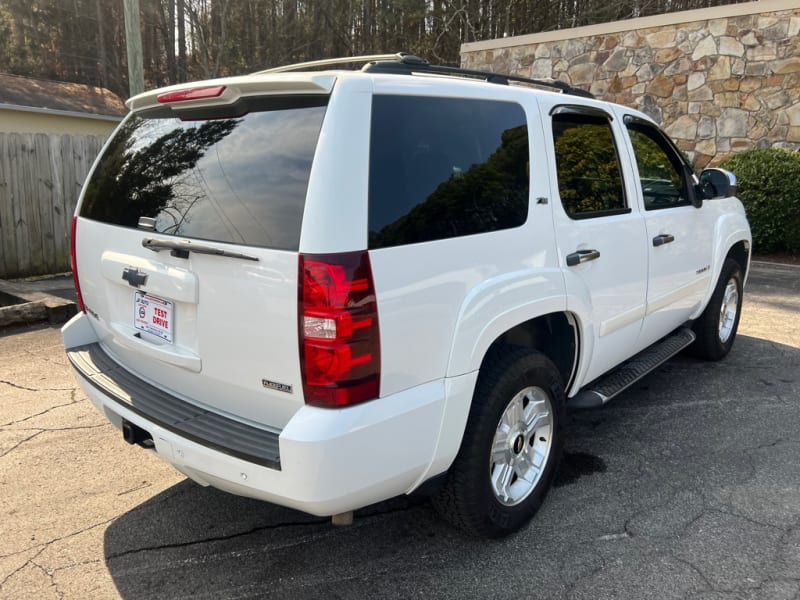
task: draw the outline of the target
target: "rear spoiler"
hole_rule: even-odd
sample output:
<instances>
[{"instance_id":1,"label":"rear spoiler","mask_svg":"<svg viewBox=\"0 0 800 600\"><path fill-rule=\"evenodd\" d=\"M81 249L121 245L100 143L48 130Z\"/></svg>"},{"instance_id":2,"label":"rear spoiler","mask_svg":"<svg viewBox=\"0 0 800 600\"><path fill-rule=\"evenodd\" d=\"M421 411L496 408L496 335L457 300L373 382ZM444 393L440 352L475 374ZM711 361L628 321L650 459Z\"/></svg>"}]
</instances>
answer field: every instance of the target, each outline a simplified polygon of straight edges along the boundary
<instances>
[{"instance_id":1,"label":"rear spoiler","mask_svg":"<svg viewBox=\"0 0 800 600\"><path fill-rule=\"evenodd\" d=\"M179 112L184 109L197 109L217 107L236 104L240 100L247 97L277 95L329 95L337 77L332 74L298 73L257 76L252 75L181 84L149 91L135 96L126 101L126 105L132 112L165 106L164 98L176 100L166 100L171 109ZM213 90L220 92L213 94L203 93L203 90Z\"/></svg>"}]
</instances>

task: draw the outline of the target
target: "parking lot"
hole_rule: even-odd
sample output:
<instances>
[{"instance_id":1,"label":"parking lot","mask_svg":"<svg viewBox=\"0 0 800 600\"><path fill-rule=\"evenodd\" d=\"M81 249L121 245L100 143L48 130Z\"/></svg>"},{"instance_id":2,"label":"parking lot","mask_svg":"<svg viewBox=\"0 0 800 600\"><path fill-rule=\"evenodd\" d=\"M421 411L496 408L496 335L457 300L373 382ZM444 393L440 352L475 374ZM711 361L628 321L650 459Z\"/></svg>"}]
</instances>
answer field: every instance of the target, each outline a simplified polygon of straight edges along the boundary
<instances>
[{"instance_id":1,"label":"parking lot","mask_svg":"<svg viewBox=\"0 0 800 600\"><path fill-rule=\"evenodd\" d=\"M800 267L757 263L750 276L738 339L729 358L713 365L679 355L602 409L574 414L560 478L531 525L515 536L494 542L469 539L441 522L424 500L400 498L359 511L352 527L333 528L327 520L201 487L189 481L147 451L127 445L78 390L68 369L58 330L44 325L0 332L0 598L382 598L386 597L499 598L636 598L751 599L800 597Z\"/></svg>"}]
</instances>

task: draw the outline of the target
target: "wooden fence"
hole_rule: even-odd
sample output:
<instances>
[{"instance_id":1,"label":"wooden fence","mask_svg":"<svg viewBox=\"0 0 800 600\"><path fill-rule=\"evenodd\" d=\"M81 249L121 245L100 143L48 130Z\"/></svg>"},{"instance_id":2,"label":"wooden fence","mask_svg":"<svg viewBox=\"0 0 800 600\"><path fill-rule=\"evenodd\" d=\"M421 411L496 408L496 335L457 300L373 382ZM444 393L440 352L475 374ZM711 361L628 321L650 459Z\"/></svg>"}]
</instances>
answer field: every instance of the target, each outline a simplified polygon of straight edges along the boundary
<instances>
[{"instance_id":1,"label":"wooden fence","mask_svg":"<svg viewBox=\"0 0 800 600\"><path fill-rule=\"evenodd\" d=\"M5 279L62 272L70 270L70 224L82 184L105 139L101 136L0 133L0 279Z\"/></svg>"}]
</instances>

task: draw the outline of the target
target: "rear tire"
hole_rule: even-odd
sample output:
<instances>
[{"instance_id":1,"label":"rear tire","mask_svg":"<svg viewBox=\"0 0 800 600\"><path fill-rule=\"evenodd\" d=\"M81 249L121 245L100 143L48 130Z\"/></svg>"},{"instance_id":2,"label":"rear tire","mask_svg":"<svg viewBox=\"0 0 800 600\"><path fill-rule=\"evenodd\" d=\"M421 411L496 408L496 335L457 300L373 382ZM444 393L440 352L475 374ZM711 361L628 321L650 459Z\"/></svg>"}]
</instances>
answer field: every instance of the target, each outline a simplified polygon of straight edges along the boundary
<instances>
[{"instance_id":1,"label":"rear tire","mask_svg":"<svg viewBox=\"0 0 800 600\"><path fill-rule=\"evenodd\" d=\"M552 482L562 453L565 406L563 384L558 370L548 358L537 352L518 348L498 353L487 359L481 369L460 450L449 472L444 486L432 499L435 508L445 519L466 532L483 537L498 537L515 532L527 523L539 508Z\"/></svg>"},{"instance_id":2,"label":"rear tire","mask_svg":"<svg viewBox=\"0 0 800 600\"><path fill-rule=\"evenodd\" d=\"M741 314L743 283L743 277L741 268L737 262L729 258L724 262L717 285L705 310L692 327L698 337L690 348L691 353L703 359L716 361L725 357L729 352L734 342Z\"/></svg>"}]
</instances>

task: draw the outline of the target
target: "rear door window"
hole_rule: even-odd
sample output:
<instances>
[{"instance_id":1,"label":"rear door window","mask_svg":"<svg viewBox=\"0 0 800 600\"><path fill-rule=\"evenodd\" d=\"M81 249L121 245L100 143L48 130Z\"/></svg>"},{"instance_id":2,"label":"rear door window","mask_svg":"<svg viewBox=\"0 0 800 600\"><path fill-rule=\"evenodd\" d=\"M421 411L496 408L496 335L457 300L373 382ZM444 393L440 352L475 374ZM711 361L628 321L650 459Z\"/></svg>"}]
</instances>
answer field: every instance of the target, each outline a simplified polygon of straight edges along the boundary
<instances>
[{"instance_id":1,"label":"rear door window","mask_svg":"<svg viewBox=\"0 0 800 600\"><path fill-rule=\"evenodd\" d=\"M608 216L630 212L626 200L618 155L609 117L568 111L553 115L553 132L559 192L564 210L570 218L576 219Z\"/></svg>"},{"instance_id":2,"label":"rear door window","mask_svg":"<svg viewBox=\"0 0 800 600\"><path fill-rule=\"evenodd\" d=\"M409 96L377 95L373 98L369 182L369 248L379 248L481 233L520 226L527 220L529 193L529 155L527 123L524 109L517 103L482 100Z\"/></svg>"},{"instance_id":3,"label":"rear door window","mask_svg":"<svg viewBox=\"0 0 800 600\"><path fill-rule=\"evenodd\" d=\"M234 118L184 121L163 109L130 117L121 127L104 153L87 186L80 214L83 217L125 227L137 228L141 217L155 219L155 232L182 237L297 251L310 170L328 98L301 99L293 108L291 100L282 99L277 108L274 100L252 101L247 114Z\"/></svg>"}]
</instances>

